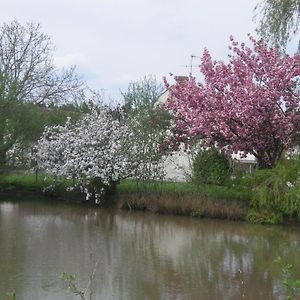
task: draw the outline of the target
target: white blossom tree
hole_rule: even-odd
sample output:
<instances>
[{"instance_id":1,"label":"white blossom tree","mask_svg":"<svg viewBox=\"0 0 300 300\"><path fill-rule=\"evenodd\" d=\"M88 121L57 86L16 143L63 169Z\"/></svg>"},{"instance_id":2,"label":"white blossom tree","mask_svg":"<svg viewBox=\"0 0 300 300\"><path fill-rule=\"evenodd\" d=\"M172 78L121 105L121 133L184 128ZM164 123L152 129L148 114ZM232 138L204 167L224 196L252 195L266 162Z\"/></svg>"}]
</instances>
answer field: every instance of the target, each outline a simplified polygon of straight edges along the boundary
<instances>
[{"instance_id":1,"label":"white blossom tree","mask_svg":"<svg viewBox=\"0 0 300 300\"><path fill-rule=\"evenodd\" d=\"M39 168L50 174L70 179L74 179L77 184L85 194L87 200L93 200L98 204L104 195L114 191L117 182L122 179L135 175L140 166L137 156L139 151L138 145L134 143L133 133L129 128L113 118L111 112L107 108L103 108L98 112L94 112L85 115L76 123L73 125L69 119L64 126L55 126L46 128L36 147L35 159Z\"/></svg>"}]
</instances>

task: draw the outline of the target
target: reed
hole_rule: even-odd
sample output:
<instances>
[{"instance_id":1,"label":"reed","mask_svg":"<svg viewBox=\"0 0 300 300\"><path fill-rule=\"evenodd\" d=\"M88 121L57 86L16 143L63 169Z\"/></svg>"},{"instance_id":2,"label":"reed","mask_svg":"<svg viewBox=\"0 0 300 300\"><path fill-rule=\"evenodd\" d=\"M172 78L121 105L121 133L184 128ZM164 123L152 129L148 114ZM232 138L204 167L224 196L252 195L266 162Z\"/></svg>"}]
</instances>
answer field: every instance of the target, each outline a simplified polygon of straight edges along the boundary
<instances>
[{"instance_id":1,"label":"reed","mask_svg":"<svg viewBox=\"0 0 300 300\"><path fill-rule=\"evenodd\" d=\"M167 214L182 215L197 217L205 217L234 220L244 220L247 210L245 206L236 201L229 201L211 199L201 196L194 197L186 196L177 197L173 195L163 195L161 196L152 194L152 195L130 194L126 195L119 196L118 207L124 209L145 210L157 213Z\"/></svg>"}]
</instances>

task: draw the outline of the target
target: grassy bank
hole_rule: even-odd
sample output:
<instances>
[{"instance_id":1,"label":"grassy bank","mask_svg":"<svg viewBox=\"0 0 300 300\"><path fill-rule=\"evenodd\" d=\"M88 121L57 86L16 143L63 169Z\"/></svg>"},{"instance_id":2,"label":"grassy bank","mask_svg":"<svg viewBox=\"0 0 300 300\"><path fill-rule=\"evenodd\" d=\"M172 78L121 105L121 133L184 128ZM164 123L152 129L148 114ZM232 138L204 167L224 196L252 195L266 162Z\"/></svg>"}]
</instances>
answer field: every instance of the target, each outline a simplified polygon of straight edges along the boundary
<instances>
[{"instance_id":1,"label":"grassy bank","mask_svg":"<svg viewBox=\"0 0 300 300\"><path fill-rule=\"evenodd\" d=\"M34 197L32 198L53 199L74 202L84 202L84 195L77 190L71 191L67 191L67 187L73 185L72 181L68 180L58 181L54 178L50 176L46 176L40 173L36 176L35 174L20 172L1 175L0 178L0 199L6 197L19 199L25 196Z\"/></svg>"},{"instance_id":2,"label":"grassy bank","mask_svg":"<svg viewBox=\"0 0 300 300\"><path fill-rule=\"evenodd\" d=\"M206 217L236 220L241 220L245 219L248 207L250 197L248 191L244 189L216 186L199 186L193 183L173 182L140 182L132 180L124 180L118 185L116 195L114 201L119 209L126 209L145 210L157 213L184 215L196 217ZM67 187L73 184L71 181L60 181L58 185L54 178L46 177L42 174L37 175L20 173L3 175L0 179L0 192L2 197L19 198L24 195L36 198L40 197L48 199L52 199L86 203L84 196L79 190L66 191Z\"/></svg>"},{"instance_id":3,"label":"grassy bank","mask_svg":"<svg viewBox=\"0 0 300 300\"><path fill-rule=\"evenodd\" d=\"M174 182L155 183L151 182L141 183L127 180L120 183L117 194L118 200L118 207L125 209L145 210L157 213L184 215L196 217L206 217L227 219L236 220L241 220L245 219L249 201L249 194L245 191L240 190L227 187L213 186L198 186L192 183Z\"/></svg>"},{"instance_id":4,"label":"grassy bank","mask_svg":"<svg viewBox=\"0 0 300 300\"><path fill-rule=\"evenodd\" d=\"M124 180L118 184L116 194L107 203L115 205L120 209L139 210L143 210L156 213L182 215L196 217L204 217L235 220L245 220L254 223L272 224L285 223L299 223L299 217L288 216L274 210L251 208L251 192L249 187L245 184L239 184L228 186L200 185L190 182L142 182L131 180ZM18 173L8 174L0 176L0 199L10 199L10 200L26 198L40 200L40 199L62 201L89 205L90 203L85 200L85 196L77 189L70 191L66 189L75 183L70 180L57 181L52 177L46 177L42 174L37 175L20 172Z\"/></svg>"}]
</instances>

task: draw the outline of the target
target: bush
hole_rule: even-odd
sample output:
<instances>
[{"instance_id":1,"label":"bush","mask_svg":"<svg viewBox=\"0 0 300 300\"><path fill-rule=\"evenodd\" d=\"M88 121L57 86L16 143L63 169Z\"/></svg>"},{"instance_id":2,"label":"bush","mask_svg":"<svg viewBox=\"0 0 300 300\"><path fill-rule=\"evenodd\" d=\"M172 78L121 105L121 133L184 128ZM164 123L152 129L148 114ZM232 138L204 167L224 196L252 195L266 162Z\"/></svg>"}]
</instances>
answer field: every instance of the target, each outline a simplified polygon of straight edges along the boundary
<instances>
[{"instance_id":1,"label":"bush","mask_svg":"<svg viewBox=\"0 0 300 300\"><path fill-rule=\"evenodd\" d=\"M214 148L203 150L202 148L197 154L194 160L193 165L193 178L195 182L202 184L206 184L223 185L228 182L231 174L231 170L228 158L225 155Z\"/></svg>"},{"instance_id":2,"label":"bush","mask_svg":"<svg viewBox=\"0 0 300 300\"><path fill-rule=\"evenodd\" d=\"M274 169L258 170L250 176L250 180L253 192L252 195L252 206L259 209L267 209L273 211L280 212L290 216L294 214L300 217L300 198L299 194L300 190L300 159L296 157L292 159L287 159L282 157Z\"/></svg>"},{"instance_id":3,"label":"bush","mask_svg":"<svg viewBox=\"0 0 300 300\"><path fill-rule=\"evenodd\" d=\"M252 209L250 210L249 210L246 216L246 220L252 223L259 224L268 224L270 225L279 224L283 222L283 218L281 213L277 213L268 211L267 210L257 211Z\"/></svg>"}]
</instances>

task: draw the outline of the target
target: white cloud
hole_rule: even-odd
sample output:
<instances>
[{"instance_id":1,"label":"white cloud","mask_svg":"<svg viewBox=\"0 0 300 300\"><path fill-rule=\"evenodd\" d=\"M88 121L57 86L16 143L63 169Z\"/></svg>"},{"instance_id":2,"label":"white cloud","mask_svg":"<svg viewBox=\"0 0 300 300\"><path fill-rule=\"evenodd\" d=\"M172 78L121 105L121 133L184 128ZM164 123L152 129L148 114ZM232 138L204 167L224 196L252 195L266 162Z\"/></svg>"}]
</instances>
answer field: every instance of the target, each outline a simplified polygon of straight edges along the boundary
<instances>
[{"instance_id":1,"label":"white cloud","mask_svg":"<svg viewBox=\"0 0 300 300\"><path fill-rule=\"evenodd\" d=\"M200 55L206 46L215 58L220 59L225 59L228 51L228 38L231 33L239 40L246 40L248 32L254 33L255 25L252 20L254 14L253 10L258 1L254 0L243 1L237 0L218 1L214 0L126 0L59 0L45 1L33 0L10 0L1 8L0 19L7 22L15 19L21 22L29 21L40 22L45 32L50 35L56 48L55 61L59 67L71 64L77 64L79 70L93 88L102 88L115 95L132 80L138 79L148 74L156 74L158 79L172 71L175 74L188 74L189 69L183 66L189 64L191 54Z\"/></svg>"},{"instance_id":2,"label":"white cloud","mask_svg":"<svg viewBox=\"0 0 300 300\"><path fill-rule=\"evenodd\" d=\"M81 66L87 65L87 59L83 54L79 53L68 53L70 54L60 55L55 55L54 58L54 63L58 68L62 68L67 67L73 65L83 65Z\"/></svg>"}]
</instances>

